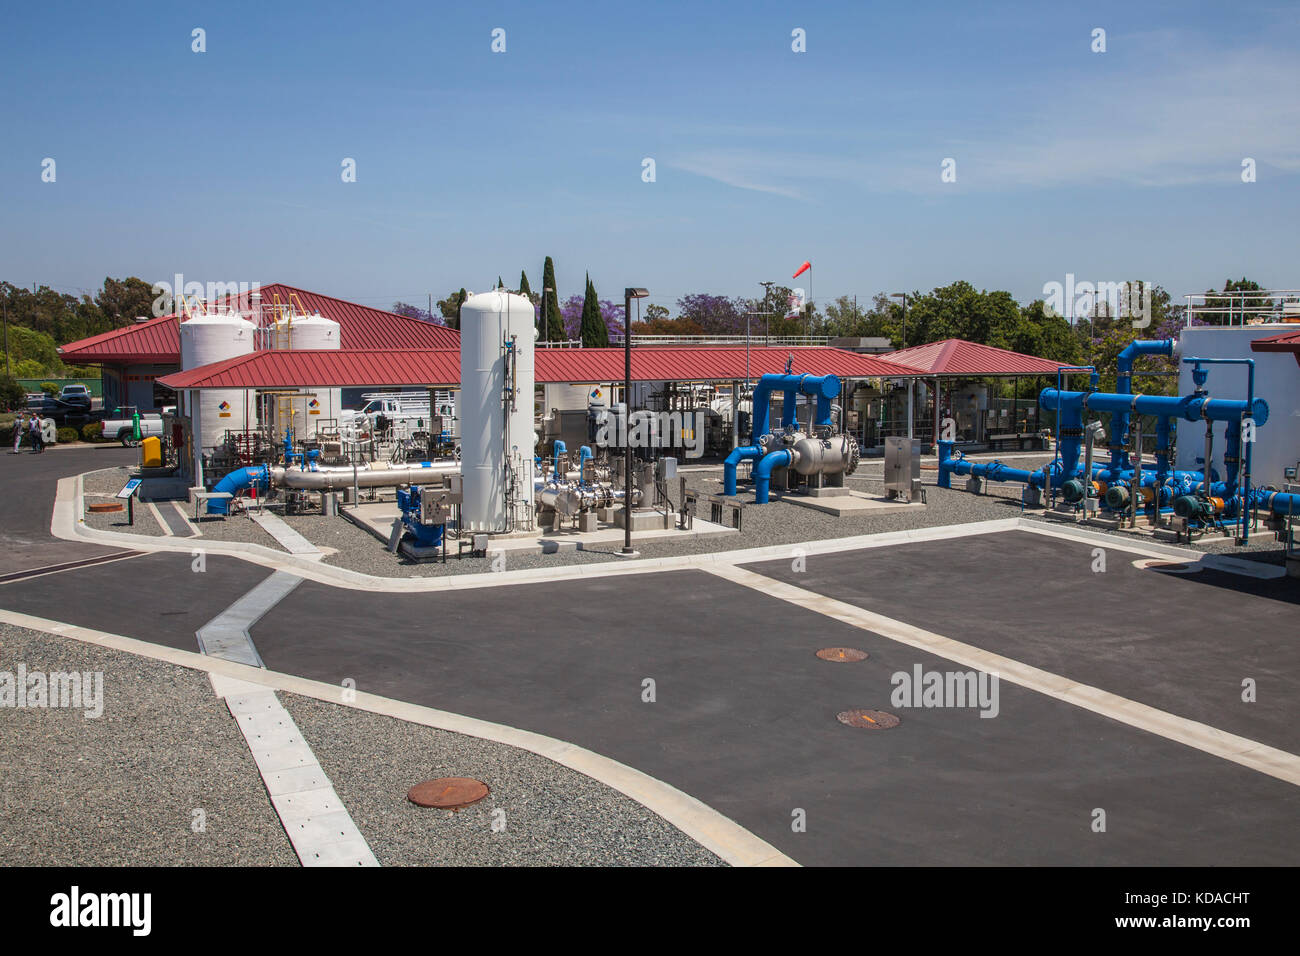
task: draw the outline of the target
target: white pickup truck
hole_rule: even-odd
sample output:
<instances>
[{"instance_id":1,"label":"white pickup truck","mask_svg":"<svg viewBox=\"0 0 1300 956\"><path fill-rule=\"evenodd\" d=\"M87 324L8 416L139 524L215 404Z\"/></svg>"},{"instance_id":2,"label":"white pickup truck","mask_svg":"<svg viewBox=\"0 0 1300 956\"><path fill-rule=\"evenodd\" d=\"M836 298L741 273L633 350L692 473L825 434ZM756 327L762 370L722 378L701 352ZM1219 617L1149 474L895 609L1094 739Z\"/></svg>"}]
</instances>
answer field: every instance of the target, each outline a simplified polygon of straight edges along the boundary
<instances>
[{"instance_id":1,"label":"white pickup truck","mask_svg":"<svg viewBox=\"0 0 1300 956\"><path fill-rule=\"evenodd\" d=\"M106 439L116 439L124 446L131 446L139 443L133 438L133 417L137 409L131 406L118 406L103 422L102 436ZM162 437L164 432L161 414L150 412L140 413L140 429L141 437Z\"/></svg>"}]
</instances>

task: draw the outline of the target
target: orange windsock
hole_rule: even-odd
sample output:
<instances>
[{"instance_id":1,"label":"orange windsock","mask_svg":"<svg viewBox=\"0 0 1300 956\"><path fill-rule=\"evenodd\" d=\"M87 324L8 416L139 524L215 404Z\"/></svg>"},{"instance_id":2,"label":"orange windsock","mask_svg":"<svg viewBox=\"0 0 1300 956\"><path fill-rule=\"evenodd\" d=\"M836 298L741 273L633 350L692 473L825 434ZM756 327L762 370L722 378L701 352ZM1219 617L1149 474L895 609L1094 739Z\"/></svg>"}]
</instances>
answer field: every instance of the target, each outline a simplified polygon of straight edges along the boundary
<instances>
[{"instance_id":1,"label":"orange windsock","mask_svg":"<svg viewBox=\"0 0 1300 956\"><path fill-rule=\"evenodd\" d=\"M810 261L805 261L793 275L792 278L796 278L804 272L810 269L811 265Z\"/></svg>"}]
</instances>

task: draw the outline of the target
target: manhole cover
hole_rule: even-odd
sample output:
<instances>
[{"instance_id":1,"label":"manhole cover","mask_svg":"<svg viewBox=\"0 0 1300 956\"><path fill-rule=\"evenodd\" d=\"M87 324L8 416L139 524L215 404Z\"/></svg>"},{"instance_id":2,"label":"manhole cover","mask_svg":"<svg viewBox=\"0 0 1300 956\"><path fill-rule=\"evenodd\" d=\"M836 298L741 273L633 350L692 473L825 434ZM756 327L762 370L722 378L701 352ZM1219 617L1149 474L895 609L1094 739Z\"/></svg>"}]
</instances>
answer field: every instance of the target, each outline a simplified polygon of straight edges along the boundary
<instances>
[{"instance_id":1,"label":"manhole cover","mask_svg":"<svg viewBox=\"0 0 1300 956\"><path fill-rule=\"evenodd\" d=\"M87 511L91 513L100 513L121 512L124 508L123 504L119 502L109 502L111 503L91 504L87 506Z\"/></svg>"},{"instance_id":2,"label":"manhole cover","mask_svg":"<svg viewBox=\"0 0 1300 956\"><path fill-rule=\"evenodd\" d=\"M446 809L459 809L484 799L490 792L488 786L482 782L471 778L457 777L431 779L416 785L409 790L408 799L419 806Z\"/></svg>"},{"instance_id":3,"label":"manhole cover","mask_svg":"<svg viewBox=\"0 0 1300 956\"><path fill-rule=\"evenodd\" d=\"M867 659L868 653L854 648L840 647L831 647L818 650L815 654L823 660L834 662L857 662Z\"/></svg>"},{"instance_id":4,"label":"manhole cover","mask_svg":"<svg viewBox=\"0 0 1300 956\"><path fill-rule=\"evenodd\" d=\"M1176 561L1164 561L1156 559L1142 559L1133 563L1141 569L1173 574L1193 574L1202 570L1199 565Z\"/></svg>"},{"instance_id":5,"label":"manhole cover","mask_svg":"<svg viewBox=\"0 0 1300 956\"><path fill-rule=\"evenodd\" d=\"M864 729L883 730L891 729L899 725L900 720L897 716L883 711L866 709L856 709L839 713L836 719L847 725Z\"/></svg>"}]
</instances>

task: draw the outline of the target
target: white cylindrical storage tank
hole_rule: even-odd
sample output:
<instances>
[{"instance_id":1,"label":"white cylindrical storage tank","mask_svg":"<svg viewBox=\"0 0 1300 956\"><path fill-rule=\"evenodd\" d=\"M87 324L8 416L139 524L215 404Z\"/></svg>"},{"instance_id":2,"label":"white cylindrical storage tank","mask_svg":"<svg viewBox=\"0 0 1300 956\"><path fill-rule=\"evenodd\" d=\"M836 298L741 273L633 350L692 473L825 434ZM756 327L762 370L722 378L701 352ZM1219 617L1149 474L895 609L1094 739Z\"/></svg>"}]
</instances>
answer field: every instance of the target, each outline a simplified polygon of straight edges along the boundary
<instances>
[{"instance_id":1,"label":"white cylindrical storage tank","mask_svg":"<svg viewBox=\"0 0 1300 956\"><path fill-rule=\"evenodd\" d=\"M303 316L285 316L274 322L272 345L277 349L308 350L338 350L341 346L340 324L317 313ZM285 408L286 422L276 421L276 434L282 436L289 416L288 409L290 403L297 414L292 416L295 430L300 437L310 437L317 431L318 423L332 420L337 426L341 410L341 387L304 387L298 391L309 396L300 401L277 403Z\"/></svg>"},{"instance_id":2,"label":"white cylindrical storage tank","mask_svg":"<svg viewBox=\"0 0 1300 956\"><path fill-rule=\"evenodd\" d=\"M461 308L460 336L461 388L458 404L461 434L463 488L462 523L464 530L498 532L526 526L532 516L535 437L533 426L535 309L528 298L498 290L469 297Z\"/></svg>"},{"instance_id":3,"label":"white cylindrical storage tank","mask_svg":"<svg viewBox=\"0 0 1300 956\"><path fill-rule=\"evenodd\" d=\"M211 313L198 315L179 324L182 370L189 370L251 353L254 349L254 324L236 315ZM236 389L207 390L197 392L198 398L189 409L193 430L202 453L206 453L222 444L226 430L242 430L256 424L253 420L254 410L248 407L248 391Z\"/></svg>"}]
</instances>

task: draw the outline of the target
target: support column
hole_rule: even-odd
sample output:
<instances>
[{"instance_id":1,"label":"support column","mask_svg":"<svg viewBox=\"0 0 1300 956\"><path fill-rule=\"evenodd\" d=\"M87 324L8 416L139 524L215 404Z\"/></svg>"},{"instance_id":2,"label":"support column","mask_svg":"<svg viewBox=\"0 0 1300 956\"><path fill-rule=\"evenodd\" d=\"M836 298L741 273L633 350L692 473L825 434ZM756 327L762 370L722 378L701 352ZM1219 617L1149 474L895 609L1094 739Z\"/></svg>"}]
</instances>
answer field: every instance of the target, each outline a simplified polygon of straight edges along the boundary
<instances>
[{"instance_id":1,"label":"support column","mask_svg":"<svg viewBox=\"0 0 1300 956\"><path fill-rule=\"evenodd\" d=\"M739 413L739 383L733 380L731 383L732 395L731 441L731 449L733 450L739 446L739 421L738 417Z\"/></svg>"},{"instance_id":2,"label":"support column","mask_svg":"<svg viewBox=\"0 0 1300 956\"><path fill-rule=\"evenodd\" d=\"M934 446L937 451L937 443L940 437L940 406L941 402L940 379L937 375L934 380L934 392L933 396L934 414L934 427L932 438Z\"/></svg>"},{"instance_id":3,"label":"support column","mask_svg":"<svg viewBox=\"0 0 1300 956\"><path fill-rule=\"evenodd\" d=\"M915 378L908 378L907 403L907 436L910 440L914 438L914 408Z\"/></svg>"}]
</instances>

